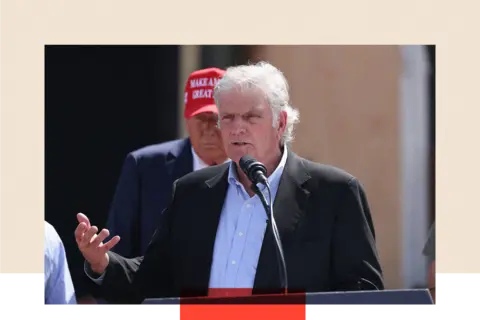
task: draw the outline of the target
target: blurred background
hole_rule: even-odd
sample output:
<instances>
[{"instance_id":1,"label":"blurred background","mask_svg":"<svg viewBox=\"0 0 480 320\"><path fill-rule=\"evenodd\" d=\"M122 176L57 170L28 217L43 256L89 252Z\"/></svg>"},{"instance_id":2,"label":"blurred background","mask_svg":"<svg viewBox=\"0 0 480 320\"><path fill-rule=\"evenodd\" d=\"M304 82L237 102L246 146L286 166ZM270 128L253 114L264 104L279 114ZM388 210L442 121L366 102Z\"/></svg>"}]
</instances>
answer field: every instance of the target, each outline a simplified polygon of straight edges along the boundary
<instances>
[{"instance_id":1,"label":"blurred background","mask_svg":"<svg viewBox=\"0 0 480 320\"><path fill-rule=\"evenodd\" d=\"M343 168L357 177L365 187L373 215L379 252L388 289L426 287L427 262L422 253L428 229L435 219L434 193L435 46L200 46L173 46L45 46L45 219L56 228L65 244L70 267L78 295L91 290L83 274L83 260L76 246L73 233L77 224L76 212L84 212L100 228L105 226L109 208L125 156L130 152L141 147L186 136L183 120L183 90L188 75L196 69L211 67L225 68L231 65L267 60L283 71L290 85L292 105L300 110L300 120L291 149L305 158Z\"/></svg>"}]
</instances>

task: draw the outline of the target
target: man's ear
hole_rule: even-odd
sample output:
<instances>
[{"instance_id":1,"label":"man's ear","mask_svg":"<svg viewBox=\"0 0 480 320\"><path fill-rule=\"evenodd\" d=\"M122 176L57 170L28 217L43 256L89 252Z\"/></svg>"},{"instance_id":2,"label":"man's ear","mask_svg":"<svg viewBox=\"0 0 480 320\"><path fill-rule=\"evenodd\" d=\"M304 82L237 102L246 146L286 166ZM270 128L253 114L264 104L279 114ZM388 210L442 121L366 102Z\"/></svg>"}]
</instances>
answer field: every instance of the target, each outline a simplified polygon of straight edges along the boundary
<instances>
[{"instance_id":1,"label":"man's ear","mask_svg":"<svg viewBox=\"0 0 480 320\"><path fill-rule=\"evenodd\" d=\"M287 119L287 114L285 111L281 111L279 115L278 121L277 132L279 136L280 139L282 135L283 135L286 129Z\"/></svg>"}]
</instances>

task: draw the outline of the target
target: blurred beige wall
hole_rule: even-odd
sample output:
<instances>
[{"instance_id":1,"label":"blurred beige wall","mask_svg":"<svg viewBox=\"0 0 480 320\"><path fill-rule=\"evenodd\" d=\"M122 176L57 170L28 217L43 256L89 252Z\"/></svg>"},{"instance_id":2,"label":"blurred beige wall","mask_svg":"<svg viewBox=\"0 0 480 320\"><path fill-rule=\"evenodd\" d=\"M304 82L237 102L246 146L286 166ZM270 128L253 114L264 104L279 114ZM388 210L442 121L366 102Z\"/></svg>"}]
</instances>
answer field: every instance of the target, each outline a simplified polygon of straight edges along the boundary
<instances>
[{"instance_id":1,"label":"blurred beige wall","mask_svg":"<svg viewBox=\"0 0 480 320\"><path fill-rule=\"evenodd\" d=\"M292 146L293 150L300 155L309 159L343 168L356 176L365 187L373 216L377 237L377 243L387 287L394 289L403 287L402 272L402 234L400 152L399 112L400 108L400 75L402 67L401 53L398 46L261 46L252 48L250 61L267 60L283 71L291 87L291 102L300 112L300 123L297 128L295 141Z\"/></svg>"}]
</instances>

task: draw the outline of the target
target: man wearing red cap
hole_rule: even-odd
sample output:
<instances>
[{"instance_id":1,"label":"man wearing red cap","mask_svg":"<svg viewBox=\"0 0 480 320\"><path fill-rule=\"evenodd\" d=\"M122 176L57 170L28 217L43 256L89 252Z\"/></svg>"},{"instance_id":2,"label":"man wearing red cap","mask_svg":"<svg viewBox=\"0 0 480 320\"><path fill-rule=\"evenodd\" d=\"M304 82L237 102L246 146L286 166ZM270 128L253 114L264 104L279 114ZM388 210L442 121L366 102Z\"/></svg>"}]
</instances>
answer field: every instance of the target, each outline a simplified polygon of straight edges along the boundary
<instances>
[{"instance_id":1,"label":"man wearing red cap","mask_svg":"<svg viewBox=\"0 0 480 320\"><path fill-rule=\"evenodd\" d=\"M181 139L144 147L128 154L125 160L112 203L107 223L107 227L113 235L118 235L122 238L122 242L114 248L116 252L126 257L134 257L143 255L157 226L160 215L167 205L172 193L172 185L174 181L188 173L211 165L220 164L227 160L217 125L218 117L218 111L213 98L213 88L225 71L217 68L209 68L193 72L187 81L185 88L185 107L184 116L189 137Z\"/></svg>"}]
</instances>

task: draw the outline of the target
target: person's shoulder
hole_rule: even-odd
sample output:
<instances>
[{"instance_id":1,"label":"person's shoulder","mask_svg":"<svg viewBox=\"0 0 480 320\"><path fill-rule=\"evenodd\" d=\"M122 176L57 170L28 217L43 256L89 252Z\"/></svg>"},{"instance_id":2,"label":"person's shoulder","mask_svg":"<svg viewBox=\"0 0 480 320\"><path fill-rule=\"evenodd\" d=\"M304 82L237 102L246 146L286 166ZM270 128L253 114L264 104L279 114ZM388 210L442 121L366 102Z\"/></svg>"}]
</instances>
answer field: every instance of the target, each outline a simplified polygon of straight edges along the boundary
<instances>
[{"instance_id":1,"label":"person's shoulder","mask_svg":"<svg viewBox=\"0 0 480 320\"><path fill-rule=\"evenodd\" d=\"M45 234L49 234L53 232L56 232L54 227L48 222L44 220L44 228Z\"/></svg>"},{"instance_id":2,"label":"person's shoulder","mask_svg":"<svg viewBox=\"0 0 480 320\"><path fill-rule=\"evenodd\" d=\"M44 253L45 257L54 260L57 255L58 251L62 249L63 243L55 227L48 222L44 220Z\"/></svg>"},{"instance_id":3,"label":"person's shoulder","mask_svg":"<svg viewBox=\"0 0 480 320\"><path fill-rule=\"evenodd\" d=\"M336 184L348 184L352 182L357 180L357 178L349 172L344 169L340 168L336 166L317 162L312 161L301 157L297 155L297 158L311 178L312 178L318 181Z\"/></svg>"},{"instance_id":4,"label":"person's shoulder","mask_svg":"<svg viewBox=\"0 0 480 320\"><path fill-rule=\"evenodd\" d=\"M57 242L61 239L60 238L55 228L48 222L44 220L44 236L46 241L49 242Z\"/></svg>"},{"instance_id":5,"label":"person's shoulder","mask_svg":"<svg viewBox=\"0 0 480 320\"><path fill-rule=\"evenodd\" d=\"M205 182L221 174L226 172L229 168L230 164L230 161L225 163L217 165L211 166L198 170L189 173L177 180L177 185L186 186L193 186L201 184L203 185Z\"/></svg>"},{"instance_id":6,"label":"person's shoulder","mask_svg":"<svg viewBox=\"0 0 480 320\"><path fill-rule=\"evenodd\" d=\"M186 146L189 140L185 138L183 139L178 139L150 145L145 146L132 151L128 154L136 159L145 158L165 157L169 153L180 149Z\"/></svg>"}]
</instances>

